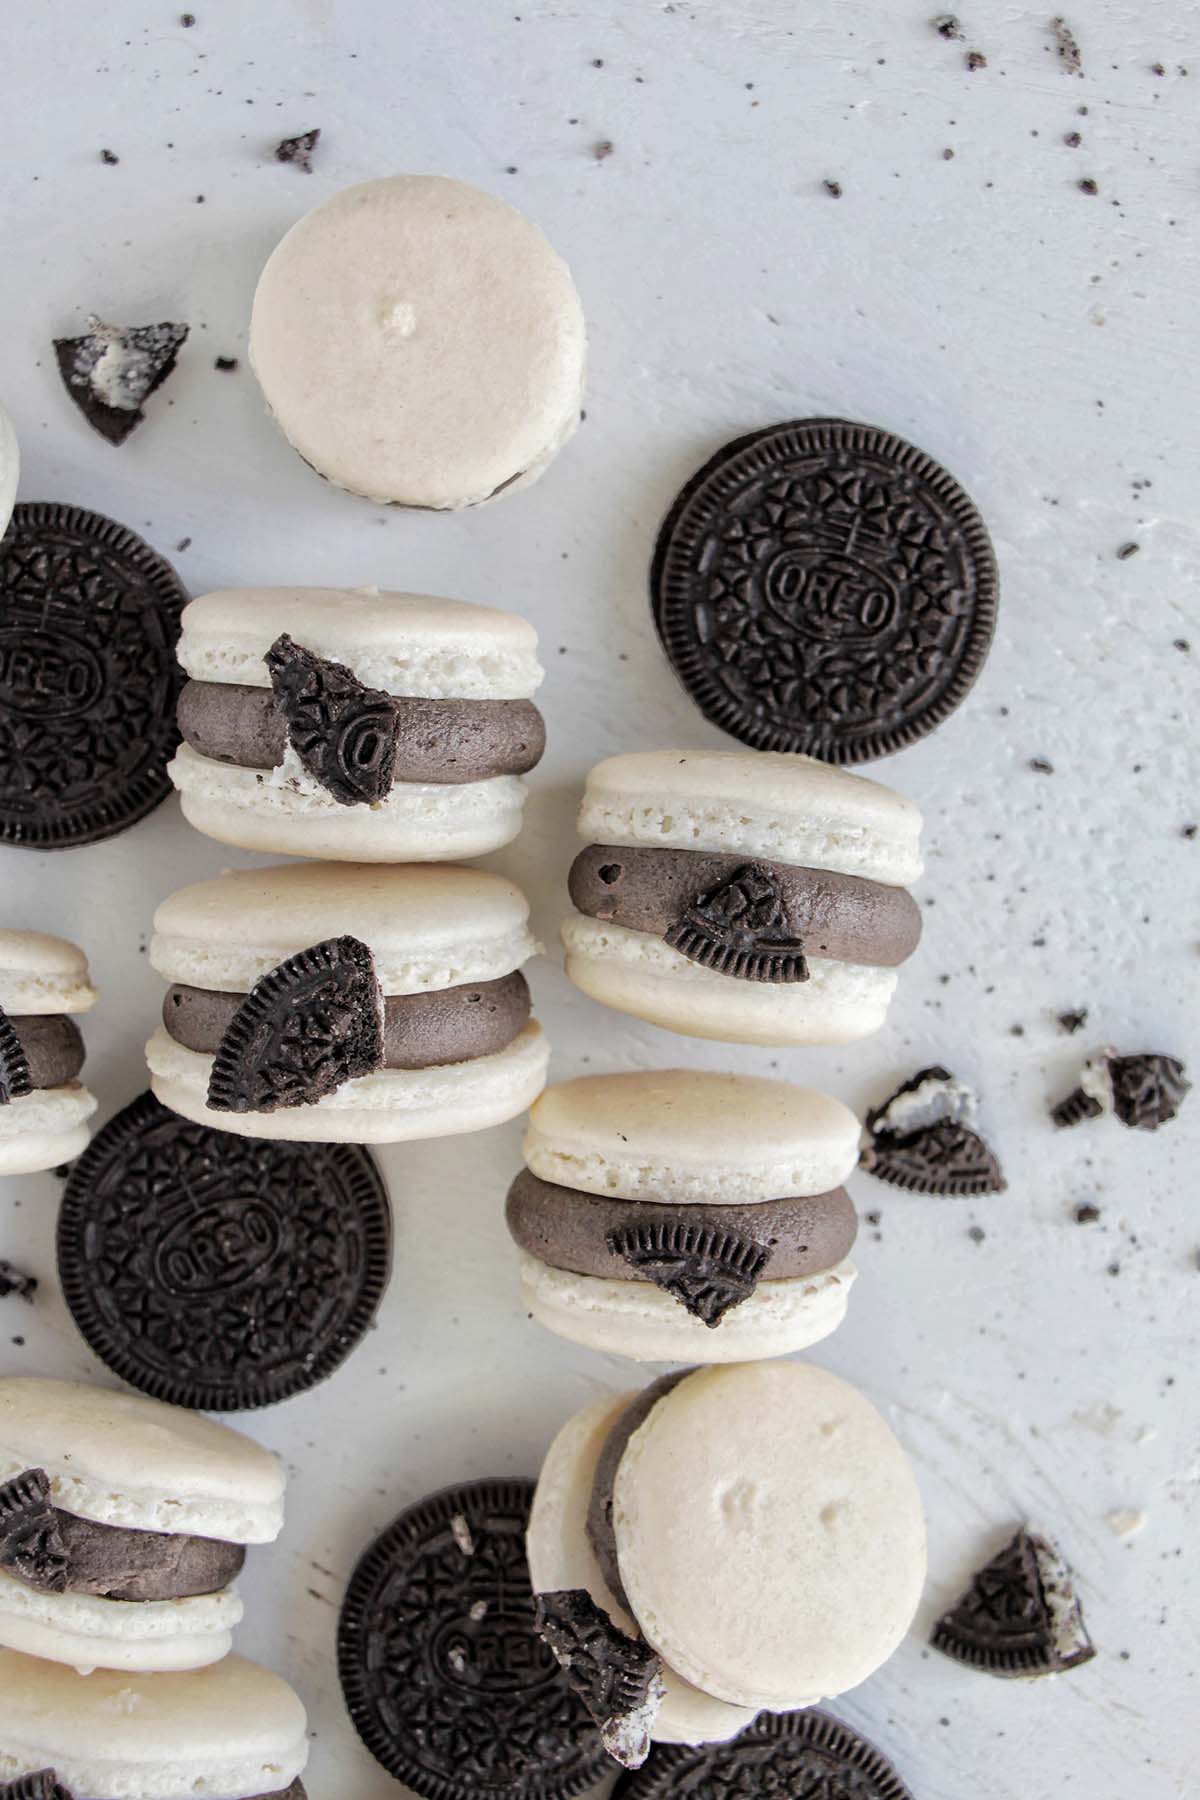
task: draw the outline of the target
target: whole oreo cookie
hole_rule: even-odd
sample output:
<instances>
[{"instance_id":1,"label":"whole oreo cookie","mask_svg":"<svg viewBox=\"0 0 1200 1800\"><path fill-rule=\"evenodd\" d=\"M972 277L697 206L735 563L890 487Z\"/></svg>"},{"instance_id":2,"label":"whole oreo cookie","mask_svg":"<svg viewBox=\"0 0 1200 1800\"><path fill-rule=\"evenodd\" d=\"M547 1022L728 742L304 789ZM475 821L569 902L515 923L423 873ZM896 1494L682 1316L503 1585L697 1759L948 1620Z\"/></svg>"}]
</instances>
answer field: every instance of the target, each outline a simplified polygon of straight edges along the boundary
<instances>
[{"instance_id":1,"label":"whole oreo cookie","mask_svg":"<svg viewBox=\"0 0 1200 1800\"><path fill-rule=\"evenodd\" d=\"M973 503L943 467L915 447L875 427L820 418L783 423L725 445L686 485L660 529L651 571L652 604L660 637L677 674L707 719L757 749L805 753L833 763L855 763L896 752L936 728L962 701L983 665L994 630L998 577L989 536Z\"/></svg>"},{"instance_id":2,"label":"whole oreo cookie","mask_svg":"<svg viewBox=\"0 0 1200 1800\"><path fill-rule=\"evenodd\" d=\"M911 1792L882 1753L842 1722L814 1708L778 1714L763 1713L732 1741L696 1746L656 1745L642 1768L620 1778L612 1800L743 1800L747 1796L781 1795L826 1800L912 1800Z\"/></svg>"},{"instance_id":3,"label":"whole oreo cookie","mask_svg":"<svg viewBox=\"0 0 1200 1800\"><path fill-rule=\"evenodd\" d=\"M186 594L170 566L133 533L99 514L56 504L22 504L15 507L8 531L0 541L0 841L41 850L91 843L114 835L141 820L172 790L165 770L177 743L175 707L182 676L174 656Z\"/></svg>"},{"instance_id":4,"label":"whole oreo cookie","mask_svg":"<svg viewBox=\"0 0 1200 1800\"><path fill-rule=\"evenodd\" d=\"M611 1765L592 1720L535 1627L535 1607L526 1560L525 1533L534 1490L531 1481L485 1479L441 1491L401 1514L363 1554L350 1580L338 1627L338 1665L348 1711L365 1745L388 1772L426 1800L568 1800L598 1782Z\"/></svg>"},{"instance_id":5,"label":"whole oreo cookie","mask_svg":"<svg viewBox=\"0 0 1200 1800\"><path fill-rule=\"evenodd\" d=\"M370 1156L359 1146L279 1142L234 1136L183 1120L145 1093L114 1117L73 1167L64 1194L58 1224L58 1269L63 1293L78 1328L97 1355L122 1379L159 1399L222 1413L272 1404L316 1385L335 1371L367 1331L388 1282L391 1256L391 1217L386 1191Z\"/></svg>"}]
</instances>

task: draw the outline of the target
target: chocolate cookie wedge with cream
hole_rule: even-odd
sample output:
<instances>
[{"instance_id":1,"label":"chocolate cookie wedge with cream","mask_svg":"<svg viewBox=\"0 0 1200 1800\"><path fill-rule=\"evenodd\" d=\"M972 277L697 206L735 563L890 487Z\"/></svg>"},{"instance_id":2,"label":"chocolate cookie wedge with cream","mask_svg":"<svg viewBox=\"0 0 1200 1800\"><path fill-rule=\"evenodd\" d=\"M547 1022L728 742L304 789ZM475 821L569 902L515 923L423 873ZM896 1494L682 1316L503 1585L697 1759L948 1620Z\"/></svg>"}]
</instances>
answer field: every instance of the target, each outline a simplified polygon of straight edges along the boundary
<instances>
[{"instance_id":1,"label":"chocolate cookie wedge with cream","mask_svg":"<svg viewBox=\"0 0 1200 1800\"><path fill-rule=\"evenodd\" d=\"M851 1111L832 1097L777 1081L699 1071L671 1070L580 1078L552 1086L534 1103L524 1147L526 1168L511 1185L507 1202L508 1228L519 1248L523 1297L530 1315L563 1337L640 1361L733 1362L787 1354L824 1338L841 1323L856 1271L849 1257L858 1227L854 1207L841 1183L858 1161L859 1123Z\"/></svg>"},{"instance_id":2,"label":"chocolate cookie wedge with cream","mask_svg":"<svg viewBox=\"0 0 1200 1800\"><path fill-rule=\"evenodd\" d=\"M530 994L520 968L538 948L529 930L528 903L515 885L500 876L456 866L295 864L235 872L181 890L159 905L150 955L154 968L170 982L160 1026L146 1046L153 1091L164 1105L198 1123L243 1136L323 1142L379 1143L473 1131L522 1113L544 1086L549 1046L530 1012Z\"/></svg>"},{"instance_id":3,"label":"chocolate cookie wedge with cream","mask_svg":"<svg viewBox=\"0 0 1200 1800\"><path fill-rule=\"evenodd\" d=\"M214 591L185 608L178 656L189 678L180 698L178 720L184 742L169 770L190 823L216 839L250 849L339 860L391 863L476 857L506 844L520 831L525 789L521 777L538 763L544 747L544 724L532 698L543 677L534 629L514 614L440 598L367 589L278 588Z\"/></svg>"},{"instance_id":4,"label":"chocolate cookie wedge with cream","mask_svg":"<svg viewBox=\"0 0 1200 1800\"><path fill-rule=\"evenodd\" d=\"M88 1120L97 1108L94 1097L79 1079L85 1060L84 1042L72 1015L88 1011L97 1000L83 952L66 940L33 931L0 929L0 1174L28 1173L57 1167L81 1153L88 1143Z\"/></svg>"},{"instance_id":5,"label":"chocolate cookie wedge with cream","mask_svg":"<svg viewBox=\"0 0 1200 1800\"><path fill-rule=\"evenodd\" d=\"M284 1477L278 1459L243 1435L213 1420L148 1398L74 1382L28 1377L0 1378L0 1645L79 1669L178 1670L200 1668L225 1656L243 1609L234 1584L249 1545L272 1542L282 1528Z\"/></svg>"},{"instance_id":6,"label":"chocolate cookie wedge with cream","mask_svg":"<svg viewBox=\"0 0 1200 1800\"><path fill-rule=\"evenodd\" d=\"M563 925L567 973L577 986L602 1003L685 1035L767 1045L847 1042L868 1035L882 1025L901 965L918 945L922 920L906 885L921 874L920 814L910 802L883 786L806 757L777 753L656 751L615 756L595 766L588 777L578 826L589 846L575 859L568 882L576 912Z\"/></svg>"}]
</instances>

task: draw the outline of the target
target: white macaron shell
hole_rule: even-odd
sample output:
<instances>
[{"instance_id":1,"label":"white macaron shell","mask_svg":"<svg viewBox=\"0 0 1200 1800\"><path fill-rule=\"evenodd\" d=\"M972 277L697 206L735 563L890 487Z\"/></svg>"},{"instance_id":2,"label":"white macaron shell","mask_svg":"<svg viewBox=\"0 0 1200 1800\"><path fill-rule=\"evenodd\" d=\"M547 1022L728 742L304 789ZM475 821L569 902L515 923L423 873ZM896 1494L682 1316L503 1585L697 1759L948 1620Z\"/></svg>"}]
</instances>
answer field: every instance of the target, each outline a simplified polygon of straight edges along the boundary
<instances>
[{"instance_id":1,"label":"white macaron shell","mask_svg":"<svg viewBox=\"0 0 1200 1800\"><path fill-rule=\"evenodd\" d=\"M523 1149L527 1166L544 1180L598 1194L669 1203L750 1204L774 1198L824 1193L840 1185L857 1165L861 1127L855 1114L839 1100L818 1091L767 1078L694 1070L670 1069L582 1077L550 1086L533 1107Z\"/></svg>"},{"instance_id":2,"label":"white macaron shell","mask_svg":"<svg viewBox=\"0 0 1200 1800\"><path fill-rule=\"evenodd\" d=\"M571 1417L557 1434L541 1467L527 1532L527 1556L535 1594L583 1588L621 1630L636 1636L636 1626L609 1591L587 1536L586 1521L598 1464L606 1439L635 1394L597 1402ZM669 1668L662 1669L665 1695L651 1733L655 1741L693 1743L728 1740L752 1721L754 1711L731 1706L695 1689Z\"/></svg>"},{"instance_id":3,"label":"white macaron shell","mask_svg":"<svg viewBox=\"0 0 1200 1800\"><path fill-rule=\"evenodd\" d=\"M789 1354L806 1348L830 1335L843 1321L857 1268L848 1260L815 1275L759 1283L751 1294L727 1311L714 1328L687 1310L673 1295L648 1282L589 1276L553 1267L522 1251L519 1260L523 1302L535 1320L561 1337L605 1353L624 1356L636 1361L709 1364L734 1363Z\"/></svg>"},{"instance_id":4,"label":"white macaron shell","mask_svg":"<svg viewBox=\"0 0 1200 1800\"><path fill-rule=\"evenodd\" d=\"M178 657L188 676L199 681L269 688L271 683L264 657L282 633L313 654L345 665L363 684L395 695L471 699L531 698L544 679L534 628L516 614L449 599L368 588L281 587L214 591L192 600L183 611Z\"/></svg>"},{"instance_id":5,"label":"white macaron shell","mask_svg":"<svg viewBox=\"0 0 1200 1800\"><path fill-rule=\"evenodd\" d=\"M4 407L0 404L0 537L4 534L10 520L18 485L20 463L18 442L12 422Z\"/></svg>"},{"instance_id":6,"label":"white macaron shell","mask_svg":"<svg viewBox=\"0 0 1200 1800\"><path fill-rule=\"evenodd\" d=\"M20 1131L11 1137L0 1136L0 1175L33 1173L57 1168L81 1155L87 1147L90 1135L85 1125L66 1131ZM90 1103L90 1110L94 1110L96 1104L85 1088L81 1091Z\"/></svg>"},{"instance_id":7,"label":"white macaron shell","mask_svg":"<svg viewBox=\"0 0 1200 1800\"><path fill-rule=\"evenodd\" d=\"M209 1109L206 1098L215 1058L181 1046L160 1026L145 1047L153 1091L163 1104L191 1120L230 1134L268 1139L316 1142L391 1143L473 1131L504 1123L525 1111L545 1086L550 1047L539 1024L530 1020L511 1043L498 1052L460 1062L413 1070L384 1069L348 1081L316 1103L261 1112L236 1113Z\"/></svg>"},{"instance_id":8,"label":"white macaron shell","mask_svg":"<svg viewBox=\"0 0 1200 1800\"><path fill-rule=\"evenodd\" d=\"M880 1030L898 981L897 970L813 957L808 960L809 978L806 982L778 983L741 980L701 966L653 935L574 913L561 927L567 977L583 992L603 1005L681 1034L706 1039L774 1047L848 1043Z\"/></svg>"},{"instance_id":9,"label":"white macaron shell","mask_svg":"<svg viewBox=\"0 0 1200 1800\"><path fill-rule=\"evenodd\" d=\"M60 1664L0 1651L0 1781L48 1767L82 1800L227 1800L284 1790L303 1772L308 1752L305 1711L296 1693L277 1676L235 1654L205 1669L185 1674L105 1672L82 1677Z\"/></svg>"},{"instance_id":10,"label":"white macaron shell","mask_svg":"<svg viewBox=\"0 0 1200 1800\"><path fill-rule=\"evenodd\" d=\"M4 1647L67 1664L85 1673L97 1668L145 1671L195 1669L220 1660L232 1647L232 1632L243 1616L243 1604L234 1586L211 1594L167 1600L130 1602L77 1593L51 1593L36 1589L0 1571L0 1642Z\"/></svg>"},{"instance_id":11,"label":"white macaron shell","mask_svg":"<svg viewBox=\"0 0 1200 1800\"><path fill-rule=\"evenodd\" d=\"M579 818L579 832L588 842L742 854L800 866L838 871L892 885L906 885L923 871L920 850L921 814L910 801L879 783L801 755L770 752L664 750L621 754L596 764L588 776Z\"/></svg>"},{"instance_id":12,"label":"white macaron shell","mask_svg":"<svg viewBox=\"0 0 1200 1800\"><path fill-rule=\"evenodd\" d=\"M662 1398L630 1440L616 1473L613 1520L622 1581L641 1630L662 1656L695 1685L734 1703L780 1711L805 1706L857 1686L892 1654L912 1622L926 1570L925 1525L910 1462L879 1413L849 1384L810 1363L763 1362L697 1370Z\"/></svg>"},{"instance_id":13,"label":"white macaron shell","mask_svg":"<svg viewBox=\"0 0 1200 1800\"><path fill-rule=\"evenodd\" d=\"M46 1470L54 1504L67 1511L108 1525L205 1536L245 1545L272 1542L283 1523L284 1472L278 1458L242 1433L195 1412L131 1393L82 1383L35 1377L0 1378L0 1482L33 1467Z\"/></svg>"},{"instance_id":14,"label":"white macaron shell","mask_svg":"<svg viewBox=\"0 0 1200 1800\"><path fill-rule=\"evenodd\" d=\"M87 1012L96 1002L96 991L90 984L87 958L81 949L65 939L33 931L0 928L0 1008L15 1015L40 1015Z\"/></svg>"},{"instance_id":15,"label":"white macaron shell","mask_svg":"<svg viewBox=\"0 0 1200 1800\"><path fill-rule=\"evenodd\" d=\"M210 759L183 742L167 769L181 800L184 816L193 827L218 841L268 854L289 854L338 861L387 863L440 861L486 855L512 841L520 832L527 785L518 777L507 774L463 784L396 783L383 799L371 804L340 805L302 766L292 750L275 769L259 770Z\"/></svg>"},{"instance_id":16,"label":"white macaron shell","mask_svg":"<svg viewBox=\"0 0 1200 1800\"><path fill-rule=\"evenodd\" d=\"M4 1168L4 1159L10 1148L18 1158L36 1140L73 1138L96 1111L98 1102L86 1087L76 1084L48 1088L35 1088L30 1093L16 1097L0 1108L0 1169Z\"/></svg>"},{"instance_id":17,"label":"white macaron shell","mask_svg":"<svg viewBox=\"0 0 1200 1800\"><path fill-rule=\"evenodd\" d=\"M300 220L276 247L260 276L252 308L249 355L268 405L292 447L333 484L378 501L443 509L478 503L505 488L535 479L578 424L586 349L583 311L568 269L537 228L503 200L444 176L400 175L346 189Z\"/></svg>"},{"instance_id":18,"label":"white macaron shell","mask_svg":"<svg viewBox=\"0 0 1200 1800\"><path fill-rule=\"evenodd\" d=\"M368 944L385 994L425 992L500 977L520 967L538 948L528 926L528 903L513 882L478 870L431 864L395 867L319 864L296 864L233 872L177 891L156 909L150 956L154 968L168 980L226 992L247 992L265 974L298 951L346 933Z\"/></svg>"}]
</instances>

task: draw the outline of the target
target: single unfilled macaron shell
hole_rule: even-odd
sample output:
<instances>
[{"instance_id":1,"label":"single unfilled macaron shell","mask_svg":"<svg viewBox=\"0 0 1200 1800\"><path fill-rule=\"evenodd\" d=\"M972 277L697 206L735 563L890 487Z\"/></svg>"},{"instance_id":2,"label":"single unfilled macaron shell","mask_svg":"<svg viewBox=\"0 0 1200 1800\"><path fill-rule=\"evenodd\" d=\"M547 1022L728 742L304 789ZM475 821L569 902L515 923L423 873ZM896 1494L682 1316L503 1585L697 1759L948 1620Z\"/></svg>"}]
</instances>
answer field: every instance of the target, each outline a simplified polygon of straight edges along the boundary
<instances>
[{"instance_id":1,"label":"single unfilled macaron shell","mask_svg":"<svg viewBox=\"0 0 1200 1800\"><path fill-rule=\"evenodd\" d=\"M135 1674L99 1670L85 1677L59 1664L0 1650L0 1781L50 1767L73 1794L115 1800L195 1800L195 1796L256 1796L284 1791L302 1773L308 1754L305 1710L297 1695L280 1677L235 1654L203 1670L182 1673Z\"/></svg>"},{"instance_id":2,"label":"single unfilled macaron shell","mask_svg":"<svg viewBox=\"0 0 1200 1800\"><path fill-rule=\"evenodd\" d=\"M283 1523L284 1473L277 1458L245 1435L210 1418L145 1397L90 1384L36 1377L0 1378L0 1483L33 1467L46 1470L54 1504L81 1517L123 1528L185 1533L247 1544L272 1542Z\"/></svg>"},{"instance_id":3,"label":"single unfilled macaron shell","mask_svg":"<svg viewBox=\"0 0 1200 1800\"><path fill-rule=\"evenodd\" d=\"M89 1010L97 1000L96 992L90 983L87 959L83 951L65 939L33 931L0 928L0 1006L11 1015L41 1015L79 1013Z\"/></svg>"},{"instance_id":4,"label":"single unfilled macaron shell","mask_svg":"<svg viewBox=\"0 0 1200 1800\"><path fill-rule=\"evenodd\" d=\"M19 473L19 450L15 430L5 409L0 404L0 537L4 534L10 518L17 490Z\"/></svg>"},{"instance_id":5,"label":"single unfilled macaron shell","mask_svg":"<svg viewBox=\"0 0 1200 1800\"><path fill-rule=\"evenodd\" d=\"M346 866L327 864L292 864L233 872L177 891L156 909L150 955L154 968L169 981L225 992L248 992L262 976L299 951L336 936L351 935L369 946L384 994L421 992L502 977L524 963L537 949L528 924L528 903L515 885L499 875L451 866Z\"/></svg>"},{"instance_id":6,"label":"single unfilled macaron shell","mask_svg":"<svg viewBox=\"0 0 1200 1800\"><path fill-rule=\"evenodd\" d=\"M906 1456L881 1415L851 1385L814 1365L773 1361L692 1372L657 1404L627 1445L615 1478L613 1521L622 1585L643 1633L669 1664L694 1685L735 1704L786 1711L853 1688L892 1655L912 1621L926 1571L925 1528L919 1494Z\"/></svg>"},{"instance_id":7,"label":"single unfilled macaron shell","mask_svg":"<svg viewBox=\"0 0 1200 1800\"><path fill-rule=\"evenodd\" d=\"M804 756L777 753L664 750L621 754L597 764L588 775L579 818L579 832L588 842L615 845L649 845L760 857L805 868L826 869L894 885L908 885L923 871L920 851L921 813L909 800L881 784Z\"/></svg>"},{"instance_id":8,"label":"single unfilled macaron shell","mask_svg":"<svg viewBox=\"0 0 1200 1800\"><path fill-rule=\"evenodd\" d=\"M249 352L265 397L284 435L301 456L333 484L380 502L445 510L476 503L536 478L575 429L582 402L586 327L570 272L538 228L505 202L465 184L439 176L400 175L361 184L336 195L299 221L274 250L260 277L252 309Z\"/></svg>"},{"instance_id":9,"label":"single unfilled macaron shell","mask_svg":"<svg viewBox=\"0 0 1200 1800\"><path fill-rule=\"evenodd\" d=\"M675 1204L748 1204L773 1198L825 1193L839 1186L857 1163L860 1129L856 1116L840 1101L816 1091L765 1078L676 1069L583 1077L550 1086L533 1107L523 1149L527 1166L543 1180L593 1193Z\"/></svg>"}]
</instances>

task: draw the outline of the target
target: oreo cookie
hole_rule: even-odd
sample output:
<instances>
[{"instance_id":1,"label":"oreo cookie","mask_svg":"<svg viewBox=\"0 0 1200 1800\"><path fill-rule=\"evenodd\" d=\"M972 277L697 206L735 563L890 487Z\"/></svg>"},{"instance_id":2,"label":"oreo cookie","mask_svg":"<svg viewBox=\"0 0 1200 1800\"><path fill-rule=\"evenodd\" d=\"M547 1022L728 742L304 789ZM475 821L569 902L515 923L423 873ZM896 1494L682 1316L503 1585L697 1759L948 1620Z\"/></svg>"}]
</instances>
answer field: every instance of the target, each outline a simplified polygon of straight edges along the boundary
<instances>
[{"instance_id":1,"label":"oreo cookie","mask_svg":"<svg viewBox=\"0 0 1200 1800\"><path fill-rule=\"evenodd\" d=\"M700 965L734 978L777 983L803 982L810 978L802 941L791 934L779 880L769 865L752 862L738 868L709 892L699 895L664 934L666 944Z\"/></svg>"},{"instance_id":2,"label":"oreo cookie","mask_svg":"<svg viewBox=\"0 0 1200 1800\"><path fill-rule=\"evenodd\" d=\"M536 1604L536 1627L565 1672L571 1688L579 1695L599 1728L608 1754L628 1768L641 1766L649 1752L652 1728L665 1694L661 1659L647 1643L622 1631L596 1603L586 1589L578 1588L539 1593Z\"/></svg>"},{"instance_id":3,"label":"oreo cookie","mask_svg":"<svg viewBox=\"0 0 1200 1800\"><path fill-rule=\"evenodd\" d=\"M1060 1552L1047 1538L1022 1527L1005 1547L974 1575L970 1586L955 1605L937 1622L930 1642L944 1654L968 1666L1000 1677L1031 1678L1064 1672L1088 1662L1097 1654L1085 1628L1070 1570Z\"/></svg>"},{"instance_id":4,"label":"oreo cookie","mask_svg":"<svg viewBox=\"0 0 1200 1800\"><path fill-rule=\"evenodd\" d=\"M8 1105L15 1099L27 1096L32 1092L32 1083L26 1051L6 1012L0 1007L0 1106Z\"/></svg>"},{"instance_id":5,"label":"oreo cookie","mask_svg":"<svg viewBox=\"0 0 1200 1800\"><path fill-rule=\"evenodd\" d=\"M839 1720L815 1708L776 1714L763 1713L735 1738L727 1742L695 1746L656 1745L641 1769L618 1780L612 1800L746 1800L750 1796L781 1795L826 1800L913 1800L912 1794L890 1762L876 1747Z\"/></svg>"},{"instance_id":6,"label":"oreo cookie","mask_svg":"<svg viewBox=\"0 0 1200 1800\"><path fill-rule=\"evenodd\" d=\"M610 1764L596 1727L538 1632L524 1541L534 1484L524 1480L486 1479L443 1490L402 1513L363 1554L351 1578L339 1620L337 1647L339 1674L348 1710L361 1739L384 1768L425 1800L569 1800L601 1779Z\"/></svg>"},{"instance_id":7,"label":"oreo cookie","mask_svg":"<svg viewBox=\"0 0 1200 1800\"><path fill-rule=\"evenodd\" d=\"M91 843L114 835L143 819L172 789L165 770L178 741L174 712L183 677L174 653L186 594L170 566L136 535L103 516L71 506L18 504L0 547L0 841L41 851Z\"/></svg>"},{"instance_id":8,"label":"oreo cookie","mask_svg":"<svg viewBox=\"0 0 1200 1800\"><path fill-rule=\"evenodd\" d=\"M68 1584L68 1555L63 1539L60 1519L52 1500L49 1480L44 1470L36 1468L27 1470L0 1484L0 1567L33 1586L49 1592L65 1592Z\"/></svg>"},{"instance_id":9,"label":"oreo cookie","mask_svg":"<svg viewBox=\"0 0 1200 1800\"><path fill-rule=\"evenodd\" d=\"M10 1782L0 1783L0 1800L74 1800L72 1792L59 1782L54 1770L48 1769L23 1775Z\"/></svg>"},{"instance_id":10,"label":"oreo cookie","mask_svg":"<svg viewBox=\"0 0 1200 1800\"><path fill-rule=\"evenodd\" d=\"M607 1247L673 1297L692 1315L699 1318L710 1328L717 1328L725 1314L752 1294L771 1255L771 1248L733 1231L677 1220L665 1223L631 1224L608 1232Z\"/></svg>"},{"instance_id":11,"label":"oreo cookie","mask_svg":"<svg viewBox=\"0 0 1200 1800\"><path fill-rule=\"evenodd\" d=\"M390 694L364 686L347 666L316 656L283 633L271 646L264 659L270 675L275 701L286 723L288 741L304 768L340 805L368 804L386 799L393 786L400 733L398 704Z\"/></svg>"},{"instance_id":12,"label":"oreo cookie","mask_svg":"<svg viewBox=\"0 0 1200 1800\"><path fill-rule=\"evenodd\" d=\"M119 447L144 419L143 403L173 372L179 351L189 335L188 325L167 322L131 327L110 326L94 316L88 319L88 332L78 337L53 340L56 358L66 390L88 423L111 444Z\"/></svg>"},{"instance_id":13,"label":"oreo cookie","mask_svg":"<svg viewBox=\"0 0 1200 1800\"><path fill-rule=\"evenodd\" d=\"M652 605L660 637L673 667L704 716L753 748L809 754L833 763L852 764L893 753L931 732L961 703L982 668L994 631L998 590L996 563L987 532L974 505L946 470L918 449L881 429L835 419L789 421L726 444L685 486L660 529L651 570Z\"/></svg>"},{"instance_id":14,"label":"oreo cookie","mask_svg":"<svg viewBox=\"0 0 1200 1800\"><path fill-rule=\"evenodd\" d=\"M984 1138L973 1128L979 1105L975 1094L941 1066L930 1066L900 1085L887 1101L867 1113L865 1123L866 1142L859 1161L863 1171L908 1191L949 1196L974 1196L1004 1192L1007 1185L998 1158Z\"/></svg>"},{"instance_id":15,"label":"oreo cookie","mask_svg":"<svg viewBox=\"0 0 1200 1800\"><path fill-rule=\"evenodd\" d=\"M230 1135L184 1120L146 1093L109 1121L70 1172L58 1219L58 1268L63 1294L77 1326L95 1353L120 1377L151 1396L185 1406L225 1413L272 1404L315 1386L338 1368L369 1328L388 1282L391 1259L391 1216L385 1187L368 1153L356 1145L290 1143Z\"/></svg>"}]
</instances>

